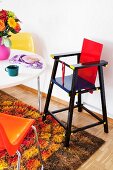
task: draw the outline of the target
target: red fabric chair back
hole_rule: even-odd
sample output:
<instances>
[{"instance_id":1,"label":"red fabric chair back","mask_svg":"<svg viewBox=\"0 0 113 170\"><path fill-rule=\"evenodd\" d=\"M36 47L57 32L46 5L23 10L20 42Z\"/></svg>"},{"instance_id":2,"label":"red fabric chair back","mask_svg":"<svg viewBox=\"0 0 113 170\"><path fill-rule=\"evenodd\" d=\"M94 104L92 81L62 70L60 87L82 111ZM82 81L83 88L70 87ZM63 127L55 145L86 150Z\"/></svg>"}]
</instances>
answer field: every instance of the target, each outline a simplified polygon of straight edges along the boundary
<instances>
[{"instance_id":1,"label":"red fabric chair back","mask_svg":"<svg viewBox=\"0 0 113 170\"><path fill-rule=\"evenodd\" d=\"M103 44L101 44L97 42L91 41L93 40L84 39L82 47L80 59L80 63L92 62L96 61L100 61L101 51L102 53ZM90 67L92 68L79 69L78 74L80 77L84 79L93 84L95 84L96 77L97 73L97 67Z\"/></svg>"}]
</instances>

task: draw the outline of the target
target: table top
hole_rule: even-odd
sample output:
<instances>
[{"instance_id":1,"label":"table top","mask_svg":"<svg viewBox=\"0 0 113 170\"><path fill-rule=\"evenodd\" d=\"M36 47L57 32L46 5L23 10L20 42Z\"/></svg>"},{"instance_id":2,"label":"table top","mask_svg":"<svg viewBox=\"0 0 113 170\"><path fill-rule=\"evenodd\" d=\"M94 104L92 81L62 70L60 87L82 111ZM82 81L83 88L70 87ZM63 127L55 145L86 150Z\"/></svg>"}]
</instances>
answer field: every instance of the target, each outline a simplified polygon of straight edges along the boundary
<instances>
[{"instance_id":1,"label":"table top","mask_svg":"<svg viewBox=\"0 0 113 170\"><path fill-rule=\"evenodd\" d=\"M34 55L34 53L29 52L21 50L11 50L11 52L10 56L8 60L1 60L0 61L0 89L6 88L17 85L24 83L27 81L28 81L36 77L40 76L44 70L45 70L46 66L44 59L40 56L38 54L36 55L40 60L43 64L43 67L40 69L36 68L36 69L28 67L25 66L21 64L17 64L17 62L16 65L18 65L19 67L19 72L18 76L13 77L9 76L7 72L6 73L5 68L9 65L13 65L13 64L15 65L13 62L12 64L9 60L12 57L15 55L20 54L30 55Z\"/></svg>"}]
</instances>

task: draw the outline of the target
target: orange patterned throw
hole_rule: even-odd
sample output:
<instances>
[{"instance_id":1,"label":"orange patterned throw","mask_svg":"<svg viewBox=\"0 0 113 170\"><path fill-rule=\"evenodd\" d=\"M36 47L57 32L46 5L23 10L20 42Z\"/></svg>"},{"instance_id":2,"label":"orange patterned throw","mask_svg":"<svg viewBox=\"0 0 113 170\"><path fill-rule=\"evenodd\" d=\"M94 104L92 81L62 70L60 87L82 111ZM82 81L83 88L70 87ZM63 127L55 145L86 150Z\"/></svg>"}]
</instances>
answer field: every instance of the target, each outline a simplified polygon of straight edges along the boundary
<instances>
[{"instance_id":1,"label":"orange patterned throw","mask_svg":"<svg viewBox=\"0 0 113 170\"><path fill-rule=\"evenodd\" d=\"M36 119L36 123L35 126L39 134L39 142L41 147L43 160L45 160L48 158L56 151L61 147L61 144L63 140L64 132L63 128L57 123L49 117L48 116L48 120L45 125L42 121L41 116L35 108L15 99L16 100L10 99L12 98L7 98L7 95L4 94L3 96L3 100L0 107L0 112L4 112L7 114L12 114L18 116L34 118ZM41 165L40 164L38 157L38 149L36 148L35 141L35 136L32 130L31 130L23 142L19 150L21 151L22 155L21 166L21 170L28 170L32 169L34 170ZM16 154L14 157L9 157L6 151L1 151L0 154L0 169L6 168L9 167L15 167L17 162L17 158Z\"/></svg>"},{"instance_id":2,"label":"orange patterned throw","mask_svg":"<svg viewBox=\"0 0 113 170\"><path fill-rule=\"evenodd\" d=\"M34 108L5 93L2 91L0 91L0 112L4 112L8 114L30 118L35 118L36 122L35 126L39 135L39 141L41 148L42 157L44 161L44 170L75 170L94 153L104 142L103 140L92 135L84 131L75 134L71 136L70 148L64 148L63 145L64 133L64 129L54 120L50 117L48 116L46 123L42 122L41 114ZM40 168L40 162L38 156L38 151L36 147L35 146L35 138L34 134L31 130L21 145L20 149L19 149L22 155L21 164L21 170L36 170ZM0 151L0 170L6 170L4 169L13 170L16 168L17 159L17 156L9 156L6 151Z\"/></svg>"}]
</instances>

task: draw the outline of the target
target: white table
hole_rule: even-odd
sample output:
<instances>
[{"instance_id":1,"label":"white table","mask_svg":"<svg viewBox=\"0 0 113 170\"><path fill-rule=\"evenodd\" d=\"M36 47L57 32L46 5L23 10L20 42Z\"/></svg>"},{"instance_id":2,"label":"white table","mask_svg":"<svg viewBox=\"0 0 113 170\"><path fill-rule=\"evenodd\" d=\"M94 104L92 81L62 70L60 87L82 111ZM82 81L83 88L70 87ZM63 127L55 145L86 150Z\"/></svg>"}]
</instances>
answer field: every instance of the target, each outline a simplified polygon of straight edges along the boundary
<instances>
[{"instance_id":1,"label":"white table","mask_svg":"<svg viewBox=\"0 0 113 170\"><path fill-rule=\"evenodd\" d=\"M19 65L19 75L14 77L9 76L7 72L6 73L5 69L8 65L12 65L11 61L10 63L8 58L8 60L0 60L0 89L2 89L10 87L24 83L27 81L28 81L34 78L38 78L38 98L39 104L38 102L39 108L40 112L41 111L40 102L40 86L39 77L45 69L46 68L46 64L44 60L41 56L37 56L41 59L40 60L43 64L43 65L42 69L35 69L28 67L26 67L21 64L17 64L15 65ZM34 55L34 53L26 52L28 51L18 50L11 50L11 53L9 58L14 56L15 55L19 54Z\"/></svg>"}]
</instances>

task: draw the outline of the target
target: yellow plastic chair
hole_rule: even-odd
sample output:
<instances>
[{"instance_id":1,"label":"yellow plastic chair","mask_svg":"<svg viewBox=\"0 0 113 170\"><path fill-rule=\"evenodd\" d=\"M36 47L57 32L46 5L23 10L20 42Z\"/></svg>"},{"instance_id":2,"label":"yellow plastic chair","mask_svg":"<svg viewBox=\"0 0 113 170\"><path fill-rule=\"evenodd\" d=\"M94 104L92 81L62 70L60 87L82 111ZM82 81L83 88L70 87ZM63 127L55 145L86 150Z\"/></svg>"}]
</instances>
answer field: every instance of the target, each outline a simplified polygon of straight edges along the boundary
<instances>
[{"instance_id":1,"label":"yellow plastic chair","mask_svg":"<svg viewBox=\"0 0 113 170\"><path fill-rule=\"evenodd\" d=\"M15 34L11 34L10 41L11 39L12 44L11 48L14 49L24 50L27 51L35 53L35 51L33 39L32 34L27 32L22 32ZM39 75L37 79L38 87L38 104L39 110L41 113L41 100L40 85L40 78Z\"/></svg>"},{"instance_id":2,"label":"yellow plastic chair","mask_svg":"<svg viewBox=\"0 0 113 170\"><path fill-rule=\"evenodd\" d=\"M31 52L35 52L34 44L33 39L31 33L23 32L16 34L12 34L10 38L10 39L12 43L11 49L12 47L12 49L16 49L23 50Z\"/></svg>"}]
</instances>

